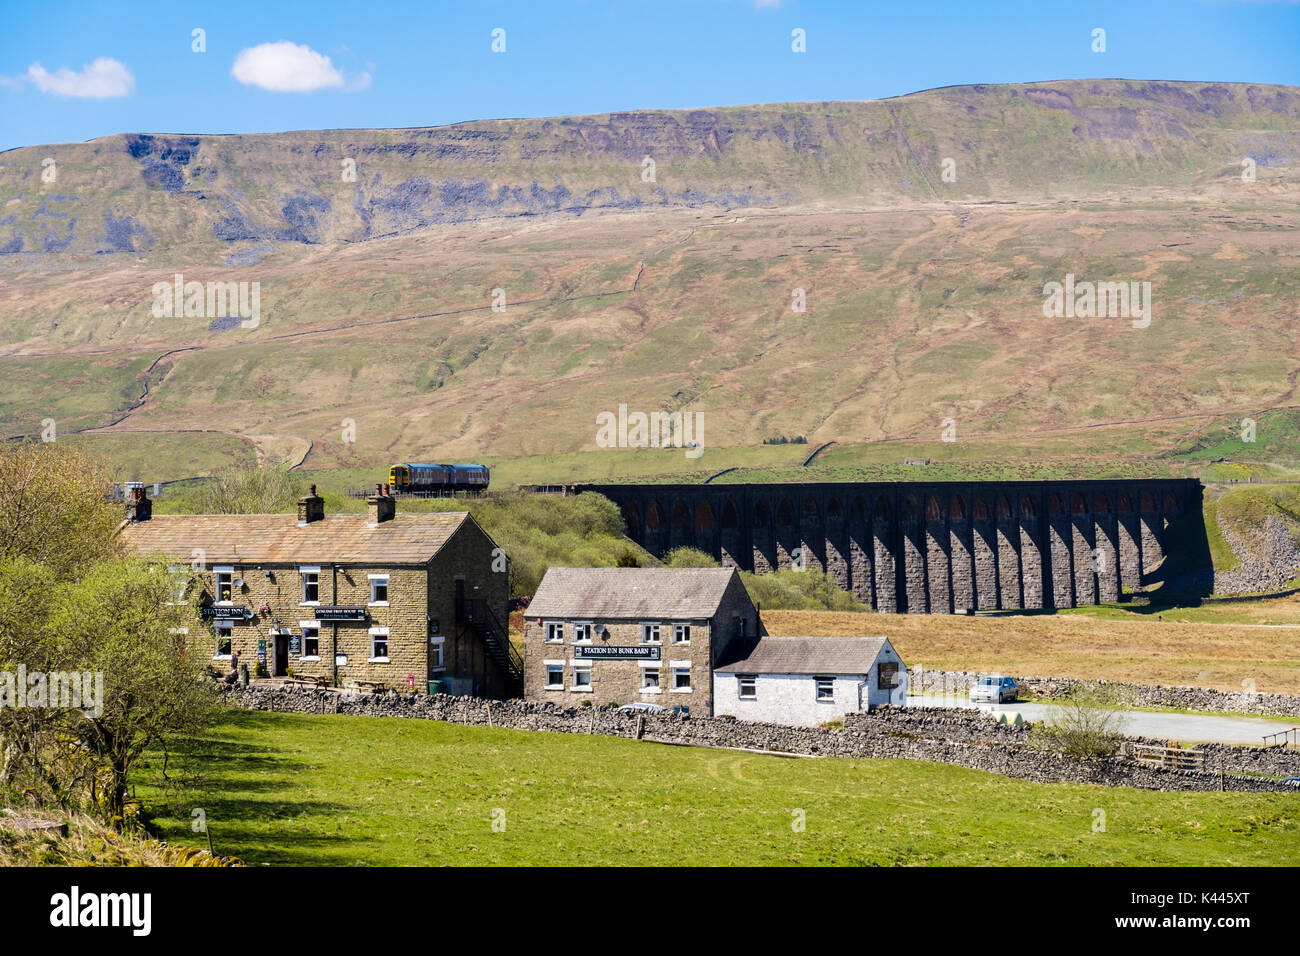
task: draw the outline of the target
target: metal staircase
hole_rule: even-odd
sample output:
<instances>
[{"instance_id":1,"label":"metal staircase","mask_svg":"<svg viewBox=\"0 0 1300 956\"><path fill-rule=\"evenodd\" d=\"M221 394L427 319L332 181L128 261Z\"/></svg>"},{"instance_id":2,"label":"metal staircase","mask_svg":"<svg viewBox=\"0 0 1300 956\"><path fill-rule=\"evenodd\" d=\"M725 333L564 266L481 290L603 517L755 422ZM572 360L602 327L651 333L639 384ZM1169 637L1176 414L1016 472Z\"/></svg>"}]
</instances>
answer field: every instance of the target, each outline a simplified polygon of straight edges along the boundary
<instances>
[{"instance_id":1,"label":"metal staircase","mask_svg":"<svg viewBox=\"0 0 1300 956\"><path fill-rule=\"evenodd\" d=\"M458 618L460 623L477 635L503 676L507 686L507 697L522 697L524 682L523 659L510 641L507 629L483 599L465 599L460 602Z\"/></svg>"}]
</instances>

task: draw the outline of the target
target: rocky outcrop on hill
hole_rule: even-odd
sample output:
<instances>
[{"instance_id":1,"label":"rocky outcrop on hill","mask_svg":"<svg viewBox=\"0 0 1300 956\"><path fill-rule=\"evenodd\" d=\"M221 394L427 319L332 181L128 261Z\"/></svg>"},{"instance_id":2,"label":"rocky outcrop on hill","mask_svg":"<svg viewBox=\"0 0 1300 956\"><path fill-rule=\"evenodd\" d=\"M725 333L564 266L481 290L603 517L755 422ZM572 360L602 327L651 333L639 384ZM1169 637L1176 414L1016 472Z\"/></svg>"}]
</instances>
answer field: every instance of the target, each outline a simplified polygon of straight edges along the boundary
<instances>
[{"instance_id":1,"label":"rocky outcrop on hill","mask_svg":"<svg viewBox=\"0 0 1300 956\"><path fill-rule=\"evenodd\" d=\"M1218 521L1221 532L1237 558L1237 567L1230 571L1215 571L1214 592L1220 594L1258 594L1283 590L1300 575L1300 551L1294 531L1276 515L1268 516L1261 526L1250 528L1242 532L1231 526L1219 515Z\"/></svg>"}]
</instances>

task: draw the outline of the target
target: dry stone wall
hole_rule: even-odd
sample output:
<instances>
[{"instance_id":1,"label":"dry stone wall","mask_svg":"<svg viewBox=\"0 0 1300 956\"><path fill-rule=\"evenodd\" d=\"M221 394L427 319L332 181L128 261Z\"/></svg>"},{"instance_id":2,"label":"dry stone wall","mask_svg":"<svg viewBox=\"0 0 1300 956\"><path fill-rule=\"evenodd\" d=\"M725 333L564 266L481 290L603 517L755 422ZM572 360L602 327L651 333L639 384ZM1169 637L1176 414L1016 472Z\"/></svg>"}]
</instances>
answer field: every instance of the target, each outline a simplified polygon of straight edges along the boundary
<instances>
[{"instance_id":1,"label":"dry stone wall","mask_svg":"<svg viewBox=\"0 0 1300 956\"><path fill-rule=\"evenodd\" d=\"M1084 764L1028 746L1026 728L1000 726L978 712L882 708L869 714L848 715L840 729L804 728L731 719L624 713L610 708L561 708L545 702L501 701L443 695L371 695L255 684L247 688L225 688L228 703L239 708L279 712L399 717L446 721L460 724L559 733L598 734L672 744L768 751L814 756L911 759L947 763L1038 782L1075 782L1164 790L1277 792L1293 789L1277 780L1204 771L1186 771L1140 766L1117 758L1099 765Z\"/></svg>"},{"instance_id":2,"label":"dry stone wall","mask_svg":"<svg viewBox=\"0 0 1300 956\"><path fill-rule=\"evenodd\" d=\"M1235 693L1204 688L1149 685L1112 681L1106 683L1125 695L1133 707L1165 707L1181 709L1300 718L1300 696L1242 691ZM909 671L909 691L917 694L966 696L981 674L975 672L932 670L912 666ZM1030 696L1059 699L1065 696L1081 681L1075 678L1016 676L1018 682Z\"/></svg>"}]
</instances>

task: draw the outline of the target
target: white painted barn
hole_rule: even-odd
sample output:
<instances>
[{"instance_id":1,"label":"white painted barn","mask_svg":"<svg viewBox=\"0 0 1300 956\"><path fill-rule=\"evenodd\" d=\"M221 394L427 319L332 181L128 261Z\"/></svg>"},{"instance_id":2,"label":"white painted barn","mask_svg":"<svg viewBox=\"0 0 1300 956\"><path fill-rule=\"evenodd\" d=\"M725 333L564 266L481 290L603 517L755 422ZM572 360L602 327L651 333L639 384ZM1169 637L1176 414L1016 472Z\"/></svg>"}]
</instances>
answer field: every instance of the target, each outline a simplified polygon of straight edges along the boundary
<instances>
[{"instance_id":1,"label":"white painted barn","mask_svg":"<svg viewBox=\"0 0 1300 956\"><path fill-rule=\"evenodd\" d=\"M797 726L816 726L851 713L883 705L904 706L907 700L907 668L886 637L852 637L762 636L743 656L715 669L713 694L715 715L731 715L743 720L779 723Z\"/></svg>"}]
</instances>

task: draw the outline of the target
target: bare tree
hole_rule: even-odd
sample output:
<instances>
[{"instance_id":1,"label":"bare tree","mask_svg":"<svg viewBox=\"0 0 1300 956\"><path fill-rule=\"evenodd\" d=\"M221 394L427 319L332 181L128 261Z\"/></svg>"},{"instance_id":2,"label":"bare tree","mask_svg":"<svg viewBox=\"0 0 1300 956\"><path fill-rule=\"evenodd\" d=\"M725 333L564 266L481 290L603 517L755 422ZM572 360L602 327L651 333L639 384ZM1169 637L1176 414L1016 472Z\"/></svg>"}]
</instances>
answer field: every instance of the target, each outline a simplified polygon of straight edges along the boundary
<instances>
[{"instance_id":1,"label":"bare tree","mask_svg":"<svg viewBox=\"0 0 1300 956\"><path fill-rule=\"evenodd\" d=\"M1125 707L1130 702L1116 685L1092 681L1081 681L1072 688L1063 702L1056 706L1050 718L1035 729L1036 743L1078 760L1097 761L1115 753L1123 739L1129 720Z\"/></svg>"}]
</instances>

